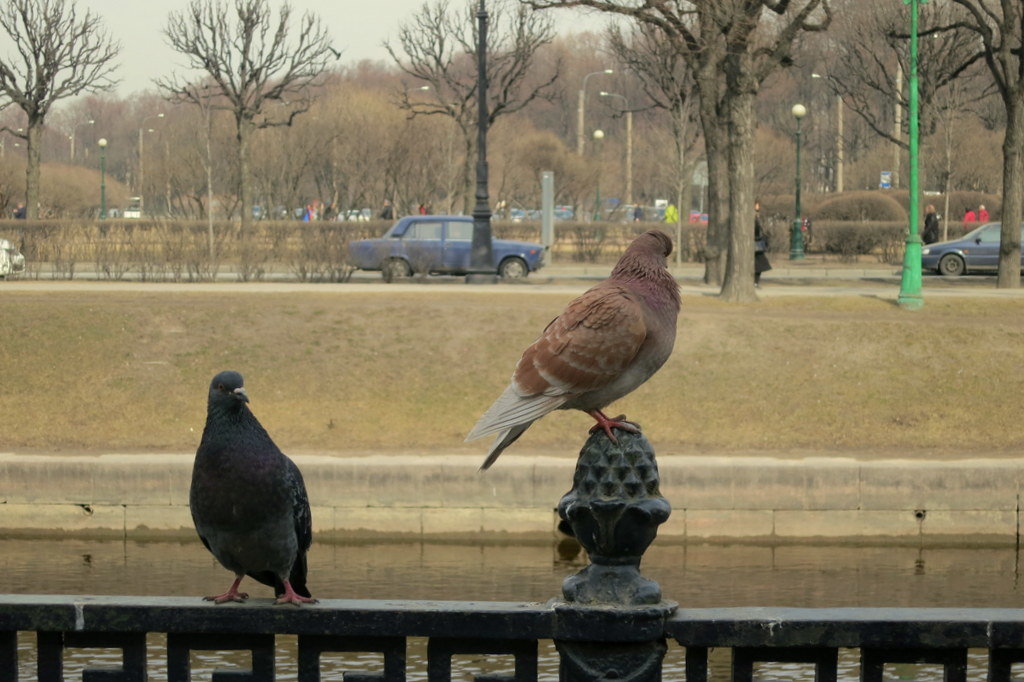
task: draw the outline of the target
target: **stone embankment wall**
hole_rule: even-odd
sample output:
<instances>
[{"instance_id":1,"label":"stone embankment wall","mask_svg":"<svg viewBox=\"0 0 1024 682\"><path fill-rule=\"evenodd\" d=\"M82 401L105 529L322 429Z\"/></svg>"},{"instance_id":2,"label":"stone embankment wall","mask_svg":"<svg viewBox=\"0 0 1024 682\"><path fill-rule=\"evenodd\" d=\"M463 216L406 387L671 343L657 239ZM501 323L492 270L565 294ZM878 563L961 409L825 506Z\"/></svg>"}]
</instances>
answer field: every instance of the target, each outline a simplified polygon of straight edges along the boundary
<instances>
[{"instance_id":1,"label":"stone embankment wall","mask_svg":"<svg viewBox=\"0 0 1024 682\"><path fill-rule=\"evenodd\" d=\"M840 458L779 459L764 457L667 456L659 458L663 495L672 503L673 514L658 532L661 540L806 542L823 539L871 542L940 542L1016 543L1021 527L1020 501L1024 459L985 459L946 461L883 460L868 461ZM460 538L489 541L546 539L555 536L555 505L571 485L574 461L567 458L510 455L484 474L477 471L480 457L389 455L362 457L294 456L305 477L313 509L314 529L319 539L385 536ZM192 455L132 454L85 456L0 454L0 535L46 535L71 533L142 539L194 534L188 505Z\"/></svg>"}]
</instances>

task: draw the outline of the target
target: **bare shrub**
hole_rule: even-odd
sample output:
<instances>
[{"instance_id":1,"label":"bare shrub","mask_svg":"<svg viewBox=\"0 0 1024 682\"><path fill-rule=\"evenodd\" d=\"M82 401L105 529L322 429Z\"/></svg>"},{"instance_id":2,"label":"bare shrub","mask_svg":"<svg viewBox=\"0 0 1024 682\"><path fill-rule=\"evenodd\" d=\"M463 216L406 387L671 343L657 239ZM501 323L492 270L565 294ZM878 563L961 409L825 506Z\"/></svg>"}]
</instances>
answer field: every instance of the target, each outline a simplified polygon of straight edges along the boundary
<instances>
[{"instance_id":1,"label":"bare shrub","mask_svg":"<svg viewBox=\"0 0 1024 682\"><path fill-rule=\"evenodd\" d=\"M96 271L102 278L112 280L122 280L133 264L133 257L131 241L132 228L117 224L101 224L86 229L92 248L92 252Z\"/></svg>"},{"instance_id":2,"label":"bare shrub","mask_svg":"<svg viewBox=\"0 0 1024 682\"><path fill-rule=\"evenodd\" d=\"M288 259L291 270L301 282L348 282L355 269L349 261L347 245L354 235L362 239L364 232L360 228L330 223L303 223L299 229L295 230L291 240Z\"/></svg>"},{"instance_id":3,"label":"bare shrub","mask_svg":"<svg viewBox=\"0 0 1024 682\"><path fill-rule=\"evenodd\" d=\"M817 220L852 221L907 221L907 212L895 197L881 191L858 191L839 194L821 201L811 215Z\"/></svg>"},{"instance_id":4,"label":"bare shrub","mask_svg":"<svg viewBox=\"0 0 1024 682\"><path fill-rule=\"evenodd\" d=\"M884 262L890 262L891 257L900 260L895 254L902 253L902 242L905 238L906 230L906 223L870 223L823 223L816 227L816 239L822 242L825 253L837 256L841 262L851 262L861 255L868 255L874 253Z\"/></svg>"},{"instance_id":5,"label":"bare shrub","mask_svg":"<svg viewBox=\"0 0 1024 682\"><path fill-rule=\"evenodd\" d=\"M596 263L604 251L608 234L608 226L603 223L573 223L569 231L570 240L573 246L572 255L573 261L587 263Z\"/></svg>"}]
</instances>

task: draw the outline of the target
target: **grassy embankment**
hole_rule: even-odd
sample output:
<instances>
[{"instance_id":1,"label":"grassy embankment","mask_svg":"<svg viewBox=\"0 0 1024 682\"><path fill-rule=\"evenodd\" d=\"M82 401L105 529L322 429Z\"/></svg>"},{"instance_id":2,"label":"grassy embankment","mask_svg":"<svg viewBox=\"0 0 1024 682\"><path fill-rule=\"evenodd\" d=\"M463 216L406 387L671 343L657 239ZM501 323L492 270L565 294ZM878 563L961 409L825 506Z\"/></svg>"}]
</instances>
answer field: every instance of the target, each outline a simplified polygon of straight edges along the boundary
<instances>
[{"instance_id":1,"label":"grassy embankment","mask_svg":"<svg viewBox=\"0 0 1024 682\"><path fill-rule=\"evenodd\" d=\"M477 417L503 389L519 354L570 296L531 289L498 296L425 290L421 293L15 293L0 295L0 393L1 449L17 451L193 451L204 421L206 387L214 372L232 367L245 373L254 411L286 452L360 453L378 451L482 454L487 442L462 443ZM907 457L1018 456L1024 444L1020 401L1024 360L1024 317L1019 300L930 299L925 309L911 314L873 297L778 298L751 305L727 305L714 298L686 296L676 352L664 369L639 391L609 408L639 421L660 454L737 453L834 454ZM539 422L510 451L573 455L585 437L590 418L562 411Z\"/></svg>"}]
</instances>

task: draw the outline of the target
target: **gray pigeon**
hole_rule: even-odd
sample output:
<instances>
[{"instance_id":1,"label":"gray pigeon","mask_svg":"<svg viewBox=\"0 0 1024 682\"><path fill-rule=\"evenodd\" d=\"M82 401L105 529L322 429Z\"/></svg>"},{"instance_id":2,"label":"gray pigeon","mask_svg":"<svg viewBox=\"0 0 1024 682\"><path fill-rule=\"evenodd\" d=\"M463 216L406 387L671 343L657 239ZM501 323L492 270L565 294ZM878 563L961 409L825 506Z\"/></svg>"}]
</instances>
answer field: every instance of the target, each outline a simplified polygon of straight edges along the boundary
<instances>
[{"instance_id":1,"label":"gray pigeon","mask_svg":"<svg viewBox=\"0 0 1024 682\"><path fill-rule=\"evenodd\" d=\"M608 278L571 302L563 313L553 320L519 360L507 389L483 415L465 440L469 441L492 433L498 434L481 469L485 469L535 421L555 409L576 409L589 413L614 442L613 427L637 433L638 427L620 417L609 419L601 409L639 387L663 365L673 351L680 300L678 285L668 270L666 258L672 251L672 240L660 230L651 230L634 239Z\"/></svg>"},{"instance_id":2,"label":"gray pigeon","mask_svg":"<svg viewBox=\"0 0 1024 682\"><path fill-rule=\"evenodd\" d=\"M249 596L237 590L245 574L274 588L278 603L315 603L306 586L307 565L306 554L312 540L310 507L302 476L296 465L281 452L247 406L249 400L240 373L226 370L216 375L210 384L206 425L196 454L190 491L190 506L194 524L203 543L223 566L234 573L236 578L226 593L205 598L219 604L230 601L242 602Z\"/></svg>"}]
</instances>

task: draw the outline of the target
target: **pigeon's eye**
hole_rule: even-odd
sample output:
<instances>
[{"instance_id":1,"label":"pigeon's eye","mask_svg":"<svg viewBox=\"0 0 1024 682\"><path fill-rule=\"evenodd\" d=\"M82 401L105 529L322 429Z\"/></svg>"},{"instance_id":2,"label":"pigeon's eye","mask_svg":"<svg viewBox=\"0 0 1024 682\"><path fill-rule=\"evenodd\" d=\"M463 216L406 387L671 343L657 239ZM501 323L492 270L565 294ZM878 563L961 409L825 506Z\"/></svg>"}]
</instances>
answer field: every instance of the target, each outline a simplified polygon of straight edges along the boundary
<instances>
[{"instance_id":1,"label":"pigeon's eye","mask_svg":"<svg viewBox=\"0 0 1024 682\"><path fill-rule=\"evenodd\" d=\"M226 392L225 386L222 384L218 384L218 386L217 387L220 392Z\"/></svg>"}]
</instances>

